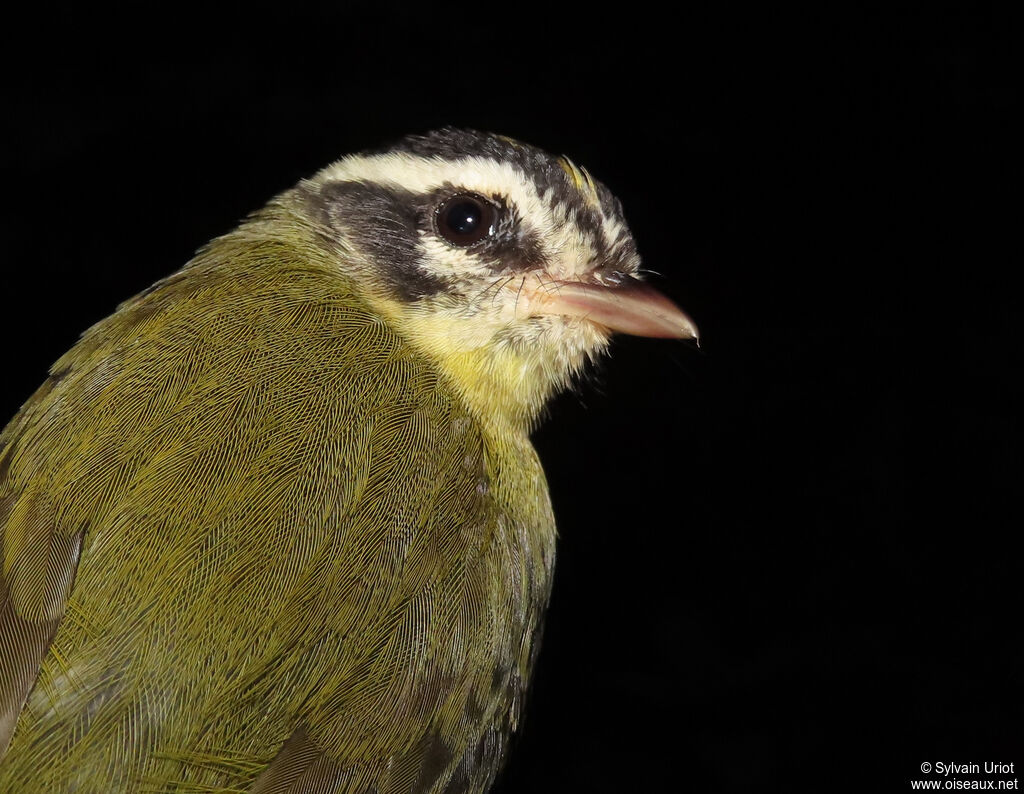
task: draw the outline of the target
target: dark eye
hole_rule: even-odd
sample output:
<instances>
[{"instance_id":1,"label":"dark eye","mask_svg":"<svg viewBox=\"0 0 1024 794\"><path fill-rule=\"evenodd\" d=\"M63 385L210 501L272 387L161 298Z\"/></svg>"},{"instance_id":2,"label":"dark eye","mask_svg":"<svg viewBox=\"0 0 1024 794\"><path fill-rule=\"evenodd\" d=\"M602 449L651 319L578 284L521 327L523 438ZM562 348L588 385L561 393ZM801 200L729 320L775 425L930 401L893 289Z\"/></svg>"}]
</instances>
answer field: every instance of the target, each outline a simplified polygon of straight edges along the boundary
<instances>
[{"instance_id":1,"label":"dark eye","mask_svg":"<svg viewBox=\"0 0 1024 794\"><path fill-rule=\"evenodd\" d=\"M459 246L468 246L478 242L493 233L496 212L493 206L481 198L467 194L459 194L448 199L437 209L436 222L438 233L452 244Z\"/></svg>"}]
</instances>

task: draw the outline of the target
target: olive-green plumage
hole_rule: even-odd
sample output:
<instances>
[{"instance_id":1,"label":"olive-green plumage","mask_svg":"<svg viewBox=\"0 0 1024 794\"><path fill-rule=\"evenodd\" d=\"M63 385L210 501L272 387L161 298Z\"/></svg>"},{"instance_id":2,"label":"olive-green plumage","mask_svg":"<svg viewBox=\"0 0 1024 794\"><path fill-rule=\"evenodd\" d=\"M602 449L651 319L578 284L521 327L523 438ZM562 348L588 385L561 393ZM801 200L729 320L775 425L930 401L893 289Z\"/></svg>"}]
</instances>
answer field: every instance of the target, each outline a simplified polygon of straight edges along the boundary
<instances>
[{"instance_id":1,"label":"olive-green plumage","mask_svg":"<svg viewBox=\"0 0 1024 794\"><path fill-rule=\"evenodd\" d=\"M339 184L384 184L332 176L304 183L201 252L187 267L123 305L68 352L0 437L0 792L481 792L492 782L517 719L550 587L555 531L544 476L527 434L538 404L607 338L606 329L541 312L521 323L549 335L553 322L583 330L570 355L545 357L505 337L493 362L471 344L435 344L438 316L464 322L455 279L429 293L401 294L387 275L417 267L430 275L430 257L396 263L361 242L377 219L329 204ZM536 360L536 396L486 387L495 405L474 396L475 378L503 384L515 365ZM429 167L445 158L412 152Z\"/></svg>"}]
</instances>

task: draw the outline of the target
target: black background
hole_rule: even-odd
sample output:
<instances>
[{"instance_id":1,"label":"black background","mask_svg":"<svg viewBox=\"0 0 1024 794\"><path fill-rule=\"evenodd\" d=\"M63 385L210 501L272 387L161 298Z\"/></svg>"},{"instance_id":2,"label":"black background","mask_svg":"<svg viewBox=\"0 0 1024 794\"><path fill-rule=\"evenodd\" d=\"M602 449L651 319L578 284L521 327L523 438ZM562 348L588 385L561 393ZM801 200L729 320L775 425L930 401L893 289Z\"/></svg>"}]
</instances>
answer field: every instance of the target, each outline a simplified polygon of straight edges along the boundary
<instances>
[{"instance_id":1,"label":"black background","mask_svg":"<svg viewBox=\"0 0 1024 794\"><path fill-rule=\"evenodd\" d=\"M1024 762L1024 690L1021 633L1021 316L1014 271L1020 266L1019 76L1020 10L844 10L758 11L730 4L669 17L627 6L560 10L467 3L308 11L295 3L267 15L253 6L134 18L49 8L30 19L10 20L5 33L1 336L5 362L0 411L5 422L81 332L272 196L340 155L447 124L498 131L573 157L618 193L656 283L696 318L703 345L621 338L608 361L575 393L558 398L537 437L561 528L557 581L524 728L498 792L626 792L909 791L923 761Z\"/></svg>"}]
</instances>

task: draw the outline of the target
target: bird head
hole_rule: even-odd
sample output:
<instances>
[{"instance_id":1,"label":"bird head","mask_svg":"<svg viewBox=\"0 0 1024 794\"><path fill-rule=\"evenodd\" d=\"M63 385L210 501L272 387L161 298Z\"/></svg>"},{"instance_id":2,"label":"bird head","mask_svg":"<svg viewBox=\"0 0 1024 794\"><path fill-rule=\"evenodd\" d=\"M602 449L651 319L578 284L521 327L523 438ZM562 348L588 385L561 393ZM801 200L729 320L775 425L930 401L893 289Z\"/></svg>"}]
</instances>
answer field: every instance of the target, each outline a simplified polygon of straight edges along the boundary
<instances>
[{"instance_id":1,"label":"bird head","mask_svg":"<svg viewBox=\"0 0 1024 794\"><path fill-rule=\"evenodd\" d=\"M548 398L567 385L584 364L604 351L613 332L656 337L697 338L695 324L667 299L641 281L639 257L619 202L604 185L567 159L495 134L446 129L421 136L409 136L390 149L345 157L299 185L293 194L303 214L369 303L409 342L436 361L482 420L529 427Z\"/></svg>"}]
</instances>

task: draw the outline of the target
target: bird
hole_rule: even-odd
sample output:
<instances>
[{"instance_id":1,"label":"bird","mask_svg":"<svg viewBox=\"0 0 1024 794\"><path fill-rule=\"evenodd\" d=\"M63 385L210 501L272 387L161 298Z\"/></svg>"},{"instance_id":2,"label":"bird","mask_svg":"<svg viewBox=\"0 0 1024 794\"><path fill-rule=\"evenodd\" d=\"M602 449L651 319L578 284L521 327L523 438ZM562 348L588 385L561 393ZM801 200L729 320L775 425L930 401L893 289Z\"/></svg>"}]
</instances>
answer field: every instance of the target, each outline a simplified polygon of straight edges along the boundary
<instances>
[{"instance_id":1,"label":"bird","mask_svg":"<svg viewBox=\"0 0 1024 794\"><path fill-rule=\"evenodd\" d=\"M0 792L462 793L489 790L520 722L552 582L557 530L545 476L530 436L550 399L605 353L613 333L696 340L694 320L647 283L621 204L604 184L563 156L493 133L447 127L344 157L285 191L199 251L183 268L128 300L83 334L0 434Z\"/></svg>"}]
</instances>

